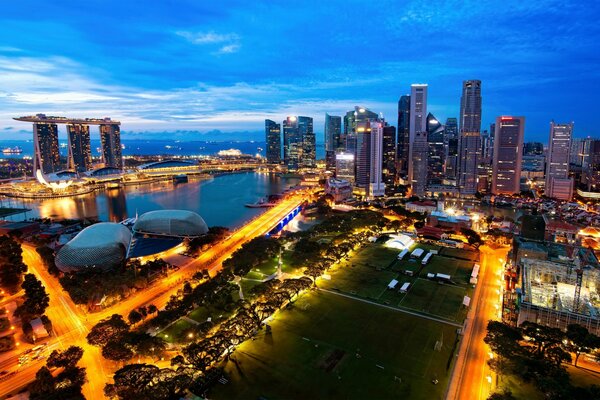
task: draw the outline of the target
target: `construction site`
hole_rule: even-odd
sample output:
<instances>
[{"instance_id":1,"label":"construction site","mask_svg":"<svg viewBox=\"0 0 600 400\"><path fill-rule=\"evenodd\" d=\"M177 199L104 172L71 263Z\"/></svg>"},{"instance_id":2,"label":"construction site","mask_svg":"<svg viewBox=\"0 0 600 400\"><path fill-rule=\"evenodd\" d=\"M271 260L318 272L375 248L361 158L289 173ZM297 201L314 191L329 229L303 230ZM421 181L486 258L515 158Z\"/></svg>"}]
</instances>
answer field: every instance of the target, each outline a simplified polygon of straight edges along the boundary
<instances>
[{"instance_id":1,"label":"construction site","mask_svg":"<svg viewBox=\"0 0 600 400\"><path fill-rule=\"evenodd\" d=\"M523 254L515 260L520 270L520 294L518 303L518 325L526 321L530 321L549 326L565 329L570 324L576 323L586 327L591 333L600 334L600 266L593 252L585 248L552 244L547 247L546 257L529 257Z\"/></svg>"}]
</instances>

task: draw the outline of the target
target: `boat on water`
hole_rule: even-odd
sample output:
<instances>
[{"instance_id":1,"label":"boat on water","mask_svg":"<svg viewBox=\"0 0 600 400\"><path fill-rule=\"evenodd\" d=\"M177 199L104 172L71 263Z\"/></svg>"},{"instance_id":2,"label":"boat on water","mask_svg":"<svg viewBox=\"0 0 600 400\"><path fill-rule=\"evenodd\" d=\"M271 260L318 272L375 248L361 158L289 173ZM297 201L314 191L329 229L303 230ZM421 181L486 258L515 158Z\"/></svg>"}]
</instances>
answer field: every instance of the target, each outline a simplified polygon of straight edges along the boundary
<instances>
[{"instance_id":1,"label":"boat on water","mask_svg":"<svg viewBox=\"0 0 600 400\"><path fill-rule=\"evenodd\" d=\"M20 147L16 146L14 147L7 147L2 149L2 153L5 154L20 154L22 153L22 149Z\"/></svg>"},{"instance_id":2,"label":"boat on water","mask_svg":"<svg viewBox=\"0 0 600 400\"><path fill-rule=\"evenodd\" d=\"M276 205L275 203L268 202L263 198L261 198L258 202L254 203L249 203L245 204L245 207L252 208L263 208L272 207Z\"/></svg>"}]
</instances>

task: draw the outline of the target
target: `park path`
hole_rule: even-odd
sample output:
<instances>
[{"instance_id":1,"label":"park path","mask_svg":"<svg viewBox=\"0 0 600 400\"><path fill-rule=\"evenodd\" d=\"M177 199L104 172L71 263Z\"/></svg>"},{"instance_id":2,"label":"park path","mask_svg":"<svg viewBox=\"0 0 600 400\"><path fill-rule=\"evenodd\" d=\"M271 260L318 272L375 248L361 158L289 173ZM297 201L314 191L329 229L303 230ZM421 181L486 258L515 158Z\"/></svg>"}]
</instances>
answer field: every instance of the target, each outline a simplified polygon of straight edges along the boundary
<instances>
[{"instance_id":1,"label":"park path","mask_svg":"<svg viewBox=\"0 0 600 400\"><path fill-rule=\"evenodd\" d=\"M360 298L350 295L326 289L318 288L318 290L362 302L399 312L415 316L433 321L460 328L464 325L461 324L438 318L403 309L401 309Z\"/></svg>"}]
</instances>

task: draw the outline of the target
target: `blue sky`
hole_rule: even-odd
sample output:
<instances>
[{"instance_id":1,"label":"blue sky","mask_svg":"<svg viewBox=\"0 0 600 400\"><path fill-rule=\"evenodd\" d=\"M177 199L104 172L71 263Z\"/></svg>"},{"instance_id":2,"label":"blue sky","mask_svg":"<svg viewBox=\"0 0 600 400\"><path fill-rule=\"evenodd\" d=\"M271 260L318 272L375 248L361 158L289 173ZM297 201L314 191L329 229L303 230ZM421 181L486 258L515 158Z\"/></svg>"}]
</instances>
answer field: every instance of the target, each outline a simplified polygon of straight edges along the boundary
<instances>
[{"instance_id":1,"label":"blue sky","mask_svg":"<svg viewBox=\"0 0 600 400\"><path fill-rule=\"evenodd\" d=\"M87 117L109 116L122 120L126 137L165 138L164 130L173 132L169 137L181 139L262 138L265 118L281 120L287 115L313 115L317 132L321 132L325 112L339 115L359 104L382 113L395 126L398 97L408 91L411 83L429 83L429 110L439 118L457 117L462 79L483 80L483 126L487 126L498 114L526 115L526 139L547 141L549 121L575 121L575 136L600 135L596 118L600 85L600 7L596 1L577 2L548 0L526 1L324 1L130 1L126 0L46 1L21 0L5 3L0 17L0 130L5 138L30 138L30 126L10 120L14 116L37 113Z\"/></svg>"}]
</instances>

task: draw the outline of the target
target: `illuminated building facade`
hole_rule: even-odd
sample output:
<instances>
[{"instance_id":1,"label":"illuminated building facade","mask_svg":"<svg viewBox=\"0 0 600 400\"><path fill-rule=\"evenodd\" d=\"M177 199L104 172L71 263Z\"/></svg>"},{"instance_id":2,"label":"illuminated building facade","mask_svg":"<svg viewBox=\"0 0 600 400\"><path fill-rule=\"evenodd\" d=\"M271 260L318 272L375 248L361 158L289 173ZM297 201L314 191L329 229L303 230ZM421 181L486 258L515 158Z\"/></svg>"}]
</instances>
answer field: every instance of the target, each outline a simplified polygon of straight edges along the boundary
<instances>
[{"instance_id":1,"label":"illuminated building facade","mask_svg":"<svg viewBox=\"0 0 600 400\"><path fill-rule=\"evenodd\" d=\"M68 124L66 125L68 137L68 168L72 169L77 172L85 172L92 169L92 161L90 141L90 134L89 125L83 124Z\"/></svg>"},{"instance_id":2,"label":"illuminated building facade","mask_svg":"<svg viewBox=\"0 0 600 400\"><path fill-rule=\"evenodd\" d=\"M338 150L342 148L341 125L341 116L333 116L326 113L325 118L324 130L326 165L327 169L331 169L335 168L335 155Z\"/></svg>"},{"instance_id":3,"label":"illuminated building facade","mask_svg":"<svg viewBox=\"0 0 600 400\"><path fill-rule=\"evenodd\" d=\"M396 146L396 127L387 125L383 127L383 163L382 167L383 180L387 187L391 187L395 184L396 170L396 155L397 151Z\"/></svg>"},{"instance_id":4,"label":"illuminated building facade","mask_svg":"<svg viewBox=\"0 0 600 400\"><path fill-rule=\"evenodd\" d=\"M335 174L336 178L350 182L353 185L355 181L355 161L354 154L347 152L342 151L336 154L336 161Z\"/></svg>"},{"instance_id":5,"label":"illuminated building facade","mask_svg":"<svg viewBox=\"0 0 600 400\"><path fill-rule=\"evenodd\" d=\"M427 121L426 125L427 129L428 153L428 159L427 163L428 173L428 184L441 184L444 176L445 153L444 138L444 127L441 123L433 114L429 113L427 117Z\"/></svg>"},{"instance_id":6,"label":"illuminated building facade","mask_svg":"<svg viewBox=\"0 0 600 400\"><path fill-rule=\"evenodd\" d=\"M53 123L41 123L37 122L33 124L34 140L34 162L33 171L41 170L42 174L47 174L59 171L61 169L58 136L58 131L57 124Z\"/></svg>"},{"instance_id":7,"label":"illuminated building facade","mask_svg":"<svg viewBox=\"0 0 600 400\"><path fill-rule=\"evenodd\" d=\"M563 124L557 124L552 121L550 125L550 131L548 151L546 160L545 191L546 196L557 199L569 201L572 197L573 191L573 180L569 176L569 163L571 143L573 127L573 123Z\"/></svg>"},{"instance_id":8,"label":"illuminated building facade","mask_svg":"<svg viewBox=\"0 0 600 400\"><path fill-rule=\"evenodd\" d=\"M457 175L458 161L458 123L456 118L447 118L444 131L445 158L444 175L447 178L452 179L456 179Z\"/></svg>"},{"instance_id":9,"label":"illuminated building facade","mask_svg":"<svg viewBox=\"0 0 600 400\"><path fill-rule=\"evenodd\" d=\"M482 100L481 93L481 80L468 80L463 82L460 111L459 129L458 176L458 185L461 194L470 195L477 193L478 170L478 166L481 149L481 138L480 134L481 124Z\"/></svg>"},{"instance_id":10,"label":"illuminated building facade","mask_svg":"<svg viewBox=\"0 0 600 400\"><path fill-rule=\"evenodd\" d=\"M272 120L266 119L265 122L266 148L266 157L268 163L277 164L281 163L281 125Z\"/></svg>"},{"instance_id":11,"label":"illuminated building facade","mask_svg":"<svg viewBox=\"0 0 600 400\"><path fill-rule=\"evenodd\" d=\"M298 116L298 127L301 140L301 147L300 167L314 167L316 164L316 139L313 124L313 117Z\"/></svg>"},{"instance_id":12,"label":"illuminated building facade","mask_svg":"<svg viewBox=\"0 0 600 400\"><path fill-rule=\"evenodd\" d=\"M427 164L429 148L427 140L426 120L427 114L427 84L412 84L411 89L409 123L409 152L408 179L412 188L412 194L419 196L424 195L426 191L428 166Z\"/></svg>"},{"instance_id":13,"label":"illuminated building facade","mask_svg":"<svg viewBox=\"0 0 600 400\"><path fill-rule=\"evenodd\" d=\"M511 194L520 193L520 181L525 117L502 116L496 119L496 128L494 143L493 170L492 177L492 194Z\"/></svg>"},{"instance_id":14,"label":"illuminated building facade","mask_svg":"<svg viewBox=\"0 0 600 400\"><path fill-rule=\"evenodd\" d=\"M99 128L100 130L100 134L102 153L102 158L105 166L121 169L123 168L122 153L122 149L120 139L120 128L119 124L113 123L111 124L100 124Z\"/></svg>"},{"instance_id":15,"label":"illuminated building facade","mask_svg":"<svg viewBox=\"0 0 600 400\"><path fill-rule=\"evenodd\" d=\"M408 172L408 167L410 139L410 131L409 127L410 121L410 95L404 95L400 97L398 104L398 113L397 136L397 155L398 173L403 176L406 176Z\"/></svg>"}]
</instances>

